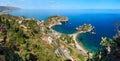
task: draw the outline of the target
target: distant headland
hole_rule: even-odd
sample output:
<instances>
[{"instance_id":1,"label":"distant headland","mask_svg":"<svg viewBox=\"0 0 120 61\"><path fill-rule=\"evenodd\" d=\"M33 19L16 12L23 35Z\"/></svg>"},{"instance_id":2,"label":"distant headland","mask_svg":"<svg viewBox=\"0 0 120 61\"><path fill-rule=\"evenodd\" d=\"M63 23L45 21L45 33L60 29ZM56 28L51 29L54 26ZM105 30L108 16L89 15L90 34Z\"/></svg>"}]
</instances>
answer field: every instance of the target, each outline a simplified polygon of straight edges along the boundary
<instances>
[{"instance_id":1,"label":"distant headland","mask_svg":"<svg viewBox=\"0 0 120 61\"><path fill-rule=\"evenodd\" d=\"M10 6L0 6L0 12L4 12L16 10L20 9L21 8Z\"/></svg>"}]
</instances>

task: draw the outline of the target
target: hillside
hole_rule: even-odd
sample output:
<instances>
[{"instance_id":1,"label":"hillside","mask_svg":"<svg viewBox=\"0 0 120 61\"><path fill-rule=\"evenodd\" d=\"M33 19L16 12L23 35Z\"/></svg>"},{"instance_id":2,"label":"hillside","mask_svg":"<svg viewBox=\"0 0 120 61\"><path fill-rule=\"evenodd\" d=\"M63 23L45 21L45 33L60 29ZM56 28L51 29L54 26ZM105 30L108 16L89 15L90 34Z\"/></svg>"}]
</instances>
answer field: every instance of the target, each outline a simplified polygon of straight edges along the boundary
<instances>
[{"instance_id":1,"label":"hillside","mask_svg":"<svg viewBox=\"0 0 120 61\"><path fill-rule=\"evenodd\" d=\"M65 61L69 60L76 61L74 60L80 61L84 61L82 60L87 59L87 56L83 55L79 52L81 50L78 50L75 48L75 44L72 38L72 37L69 36L65 34L62 34L58 33L50 28L49 27L49 26L54 23L50 23L50 18L58 18L60 22L61 17L62 19L63 17L62 22L64 18L65 17L54 16L47 19L49 20L44 21L40 21L33 19L35 18L30 18L18 17L7 14L2 14L4 15L0 15L0 58L3 58L0 60L9 61ZM54 24L56 23L57 25L56 21Z\"/></svg>"}]
</instances>

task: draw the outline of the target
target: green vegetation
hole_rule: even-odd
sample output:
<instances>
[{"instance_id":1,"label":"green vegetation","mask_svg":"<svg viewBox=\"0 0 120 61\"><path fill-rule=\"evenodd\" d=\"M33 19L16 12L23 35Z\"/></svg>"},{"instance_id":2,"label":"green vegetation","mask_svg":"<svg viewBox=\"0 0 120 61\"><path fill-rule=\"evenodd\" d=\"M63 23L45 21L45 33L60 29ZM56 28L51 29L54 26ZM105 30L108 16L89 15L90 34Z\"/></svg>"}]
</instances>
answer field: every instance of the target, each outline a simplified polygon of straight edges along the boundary
<instances>
[{"instance_id":1,"label":"green vegetation","mask_svg":"<svg viewBox=\"0 0 120 61\"><path fill-rule=\"evenodd\" d=\"M41 61L49 61L47 60L51 61L55 60L56 61L61 61L64 59L56 57L55 53L54 55L54 50L53 46L45 44L45 42L40 39L41 35L38 34L40 34L39 29L40 31L40 27L35 23L38 21L32 20L23 20L24 22L23 24L19 24L17 20L19 20L19 18L11 16L12 15L1 15L0 17L1 21L0 19L0 25L1 25L7 30L6 39L4 41L0 42L1 43L3 47L2 46L1 51L3 51L3 53L6 57L6 61L38 61L36 60ZM4 36L3 32L0 32L0 35L3 36ZM3 42L5 43L2 43ZM4 49L6 50L3 50Z\"/></svg>"},{"instance_id":2,"label":"green vegetation","mask_svg":"<svg viewBox=\"0 0 120 61\"><path fill-rule=\"evenodd\" d=\"M74 59L81 61L83 61L84 56L80 54L77 53L74 47L74 42L72 38L72 37L63 34L59 36L61 37L56 37L55 32L52 31L51 28L47 28L52 24L46 21L50 21L48 20L44 21L46 22L39 21L33 20L35 19L20 17L13 16L6 14L2 14L4 15L0 15L0 55L4 55L6 61L64 61L72 58L63 57L62 55L58 57L55 53L54 51L60 47L64 49L62 50L67 52L62 54L67 54L64 56L74 57ZM62 18L62 21L63 19L67 20L66 19L62 17ZM56 17L59 19L61 18L61 17ZM65 46L64 48L60 46ZM70 54L68 53L69 51L70 49Z\"/></svg>"}]
</instances>

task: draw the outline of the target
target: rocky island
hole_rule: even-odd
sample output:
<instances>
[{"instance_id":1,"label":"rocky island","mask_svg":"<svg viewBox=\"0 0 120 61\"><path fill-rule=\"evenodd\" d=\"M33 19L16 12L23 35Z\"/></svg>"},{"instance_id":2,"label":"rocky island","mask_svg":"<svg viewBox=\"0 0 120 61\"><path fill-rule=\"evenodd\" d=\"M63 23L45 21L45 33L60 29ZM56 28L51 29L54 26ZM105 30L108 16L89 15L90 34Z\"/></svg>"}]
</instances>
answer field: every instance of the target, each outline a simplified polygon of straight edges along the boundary
<instances>
[{"instance_id":1,"label":"rocky island","mask_svg":"<svg viewBox=\"0 0 120 61\"><path fill-rule=\"evenodd\" d=\"M91 32L94 28L95 27L90 24L85 24L83 25L78 27L75 29L79 32L80 31L84 33L85 32Z\"/></svg>"}]
</instances>

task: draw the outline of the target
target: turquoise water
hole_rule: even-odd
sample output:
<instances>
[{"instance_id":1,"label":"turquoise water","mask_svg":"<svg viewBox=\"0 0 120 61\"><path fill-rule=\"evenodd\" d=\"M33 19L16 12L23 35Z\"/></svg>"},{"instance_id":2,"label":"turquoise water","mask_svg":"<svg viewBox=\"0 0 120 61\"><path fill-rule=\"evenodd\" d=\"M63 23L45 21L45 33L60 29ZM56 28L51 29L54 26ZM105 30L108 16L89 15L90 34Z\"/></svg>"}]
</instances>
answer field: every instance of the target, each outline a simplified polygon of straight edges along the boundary
<instances>
[{"instance_id":1,"label":"turquoise water","mask_svg":"<svg viewBox=\"0 0 120 61\"><path fill-rule=\"evenodd\" d=\"M63 16L67 16L69 19L70 20L66 23L61 24L63 25L59 25L52 28L57 31L62 33L69 34L76 32L75 28L79 26L79 25L83 25L84 23L93 24L91 25L95 26L95 30L96 34L92 34L88 33L82 34L78 36L78 40L80 40L80 41L83 45L84 47L90 51L96 51L99 47L100 49L100 45L99 44L101 40L101 37L107 37L112 38L113 36L114 34L115 36L116 30L114 26L114 24L116 21L120 22L120 10L18 10L20 11L8 12L11 14L17 16L24 16L30 18L28 17L32 17L39 20L44 20L48 18L50 16L58 15Z\"/></svg>"}]
</instances>

